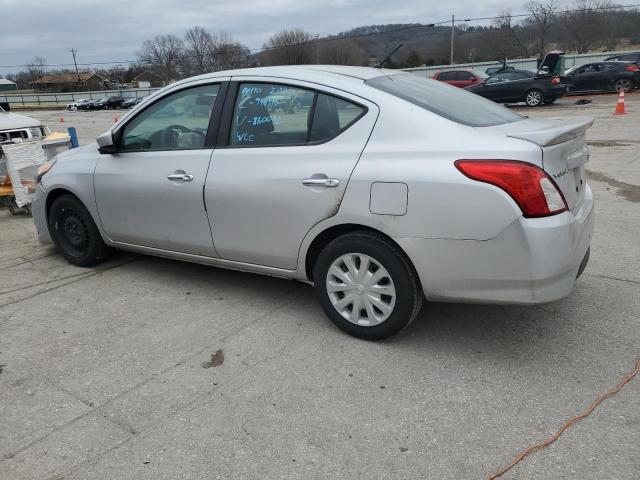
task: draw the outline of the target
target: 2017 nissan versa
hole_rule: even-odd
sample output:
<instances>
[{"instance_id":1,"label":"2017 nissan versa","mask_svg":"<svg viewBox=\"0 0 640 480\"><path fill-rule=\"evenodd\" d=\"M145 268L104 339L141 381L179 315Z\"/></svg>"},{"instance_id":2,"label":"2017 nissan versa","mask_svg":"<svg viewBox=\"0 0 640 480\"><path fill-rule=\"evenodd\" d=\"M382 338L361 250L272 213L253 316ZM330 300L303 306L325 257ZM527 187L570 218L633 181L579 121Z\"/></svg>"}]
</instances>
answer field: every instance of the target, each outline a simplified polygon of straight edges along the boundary
<instances>
[{"instance_id":1,"label":"2017 nissan versa","mask_svg":"<svg viewBox=\"0 0 640 480\"><path fill-rule=\"evenodd\" d=\"M529 119L466 91L412 74L372 68L328 66L298 66L249 69L208 74L180 81L148 97L94 144L63 153L40 170L33 211L40 241L55 243L68 261L78 266L93 266L105 260L114 248L312 282L324 311L339 328L364 339L384 339L406 328L417 315L424 299L433 300L535 304L557 300L568 295L586 264L594 225L593 196L584 176L588 153L584 135L592 119Z\"/></svg>"}]
</instances>

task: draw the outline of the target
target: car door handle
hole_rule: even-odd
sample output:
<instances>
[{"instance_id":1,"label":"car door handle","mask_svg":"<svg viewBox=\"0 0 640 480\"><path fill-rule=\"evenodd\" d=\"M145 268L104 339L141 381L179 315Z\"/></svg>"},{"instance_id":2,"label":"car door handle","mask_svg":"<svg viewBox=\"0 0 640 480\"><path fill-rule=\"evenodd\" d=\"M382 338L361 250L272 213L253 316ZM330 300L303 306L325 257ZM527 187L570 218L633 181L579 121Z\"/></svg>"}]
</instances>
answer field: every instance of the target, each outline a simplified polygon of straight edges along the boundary
<instances>
[{"instance_id":1,"label":"car door handle","mask_svg":"<svg viewBox=\"0 0 640 480\"><path fill-rule=\"evenodd\" d=\"M335 187L339 186L340 182L338 179L328 178L310 178L302 181L303 185L307 186L326 187Z\"/></svg>"},{"instance_id":2,"label":"car door handle","mask_svg":"<svg viewBox=\"0 0 640 480\"><path fill-rule=\"evenodd\" d=\"M183 173L181 174L172 174L167 176L168 180L175 181L180 181L189 182L193 180L194 176L189 174L185 174Z\"/></svg>"}]
</instances>

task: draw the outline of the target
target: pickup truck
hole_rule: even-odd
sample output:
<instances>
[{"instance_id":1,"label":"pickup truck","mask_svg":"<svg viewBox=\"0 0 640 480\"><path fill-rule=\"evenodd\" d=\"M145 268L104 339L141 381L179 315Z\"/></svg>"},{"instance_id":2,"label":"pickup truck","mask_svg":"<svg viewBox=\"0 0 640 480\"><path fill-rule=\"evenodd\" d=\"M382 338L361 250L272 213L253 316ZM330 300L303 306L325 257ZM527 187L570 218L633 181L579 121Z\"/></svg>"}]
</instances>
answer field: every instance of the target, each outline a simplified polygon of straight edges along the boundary
<instances>
[{"instance_id":1,"label":"pickup truck","mask_svg":"<svg viewBox=\"0 0 640 480\"><path fill-rule=\"evenodd\" d=\"M0 105L0 144L6 142L12 142L18 140L40 139L47 136L50 132L48 128L42 125L39 120L26 116L10 112L8 105L5 103ZM0 149L0 156L2 155Z\"/></svg>"}]
</instances>

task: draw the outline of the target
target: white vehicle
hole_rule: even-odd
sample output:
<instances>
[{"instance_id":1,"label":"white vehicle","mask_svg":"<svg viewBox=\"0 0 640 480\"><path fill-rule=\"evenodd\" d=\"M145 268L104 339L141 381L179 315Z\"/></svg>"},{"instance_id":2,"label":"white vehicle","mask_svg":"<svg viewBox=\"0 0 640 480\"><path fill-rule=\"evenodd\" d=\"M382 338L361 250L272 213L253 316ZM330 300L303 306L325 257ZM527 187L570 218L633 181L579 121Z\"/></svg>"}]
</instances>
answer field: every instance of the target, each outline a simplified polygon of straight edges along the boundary
<instances>
[{"instance_id":1,"label":"white vehicle","mask_svg":"<svg viewBox=\"0 0 640 480\"><path fill-rule=\"evenodd\" d=\"M409 73L371 68L334 66L285 66L217 72L183 80L154 93L90 145L64 153L40 169L32 211L41 242L54 242L68 261L78 266L93 266L106 259L113 248L300 280L314 284L320 304L332 322L351 334L366 339L383 339L408 327L426 300L535 304L554 301L567 296L586 265L594 225L593 198L584 170L589 156L584 134L592 119L530 119L462 89ZM304 95L311 98L290 113L279 108ZM207 114L192 115L191 106L200 105Z\"/></svg>"},{"instance_id":2,"label":"white vehicle","mask_svg":"<svg viewBox=\"0 0 640 480\"><path fill-rule=\"evenodd\" d=\"M91 102L91 100L89 99L79 99L67 104L66 106L66 110L72 111L76 111L77 110L83 105L85 105Z\"/></svg>"},{"instance_id":3,"label":"white vehicle","mask_svg":"<svg viewBox=\"0 0 640 480\"><path fill-rule=\"evenodd\" d=\"M23 115L18 114L7 111L0 107L0 143L21 141L35 139L41 139L50 134L49 129L43 125L39 120ZM3 154L0 150L0 156Z\"/></svg>"}]
</instances>

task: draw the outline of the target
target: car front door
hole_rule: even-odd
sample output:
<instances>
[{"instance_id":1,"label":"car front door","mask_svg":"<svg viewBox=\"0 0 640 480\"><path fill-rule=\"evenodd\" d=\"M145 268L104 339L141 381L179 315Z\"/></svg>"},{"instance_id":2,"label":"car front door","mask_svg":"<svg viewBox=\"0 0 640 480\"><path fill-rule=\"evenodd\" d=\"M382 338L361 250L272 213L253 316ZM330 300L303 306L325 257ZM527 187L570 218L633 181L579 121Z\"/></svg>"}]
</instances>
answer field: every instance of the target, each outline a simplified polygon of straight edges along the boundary
<instances>
[{"instance_id":1,"label":"car front door","mask_svg":"<svg viewBox=\"0 0 640 480\"><path fill-rule=\"evenodd\" d=\"M231 85L224 114L226 129L221 131L205 186L205 197L217 253L224 259L291 270L296 269L299 249L305 235L317 223L336 214L351 174L365 146L377 118L378 110L375 104L343 92L302 82L270 79L266 81L245 76Z\"/></svg>"},{"instance_id":2,"label":"car front door","mask_svg":"<svg viewBox=\"0 0 640 480\"><path fill-rule=\"evenodd\" d=\"M126 122L115 134L117 153L101 155L94 176L95 194L101 223L106 234L116 242L177 252L209 256L216 256L203 197L203 190L215 140L215 134L227 84L221 80L202 82L179 87L154 102Z\"/></svg>"},{"instance_id":3,"label":"car front door","mask_svg":"<svg viewBox=\"0 0 640 480\"><path fill-rule=\"evenodd\" d=\"M498 102L508 101L509 97L508 76L505 72L494 75L488 78L483 85L482 89L478 90L477 93L491 100Z\"/></svg>"},{"instance_id":4,"label":"car front door","mask_svg":"<svg viewBox=\"0 0 640 480\"><path fill-rule=\"evenodd\" d=\"M590 64L582 67L570 75L572 82L572 91L589 91L597 89L597 76L600 70L599 65L597 64Z\"/></svg>"}]
</instances>

